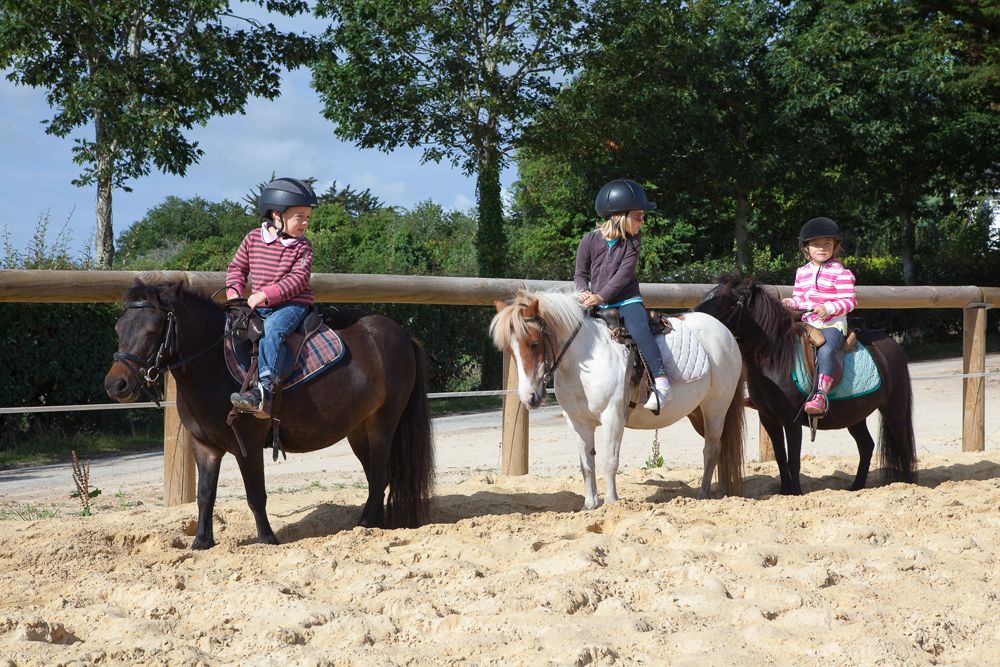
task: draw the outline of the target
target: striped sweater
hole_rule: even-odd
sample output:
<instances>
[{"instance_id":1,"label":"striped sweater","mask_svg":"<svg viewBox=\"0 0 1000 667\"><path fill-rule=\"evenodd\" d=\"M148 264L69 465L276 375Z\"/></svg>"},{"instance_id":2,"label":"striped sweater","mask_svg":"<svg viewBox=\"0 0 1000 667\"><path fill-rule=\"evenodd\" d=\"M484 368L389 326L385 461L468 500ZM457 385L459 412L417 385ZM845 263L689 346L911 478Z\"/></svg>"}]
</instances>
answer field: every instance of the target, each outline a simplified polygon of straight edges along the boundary
<instances>
[{"instance_id":1,"label":"striped sweater","mask_svg":"<svg viewBox=\"0 0 1000 667\"><path fill-rule=\"evenodd\" d=\"M245 236L228 267L226 278L227 288L243 294L246 287L248 275L252 278L251 293L261 291L267 296L266 306L275 307L289 302L311 304L315 301L310 286L311 267L313 256L313 249L310 241L303 236L286 245L280 240L267 233L262 227L251 231ZM265 236L271 238L270 242L265 240Z\"/></svg>"},{"instance_id":2,"label":"striped sweater","mask_svg":"<svg viewBox=\"0 0 1000 667\"><path fill-rule=\"evenodd\" d=\"M795 308L809 311L802 316L802 320L818 328L835 327L846 333L847 327L846 315L856 307L855 280L853 273L836 260L830 260L821 265L809 262L797 269L792 296ZM810 311L819 304L824 304L829 314L825 319Z\"/></svg>"}]
</instances>

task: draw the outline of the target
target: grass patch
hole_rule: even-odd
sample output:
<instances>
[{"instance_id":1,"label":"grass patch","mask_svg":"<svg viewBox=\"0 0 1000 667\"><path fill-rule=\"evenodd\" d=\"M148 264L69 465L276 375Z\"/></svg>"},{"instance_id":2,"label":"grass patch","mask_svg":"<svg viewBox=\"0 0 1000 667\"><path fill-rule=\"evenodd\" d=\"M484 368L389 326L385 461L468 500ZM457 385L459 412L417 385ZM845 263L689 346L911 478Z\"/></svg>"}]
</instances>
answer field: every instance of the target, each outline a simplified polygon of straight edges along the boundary
<instances>
[{"instance_id":1,"label":"grass patch","mask_svg":"<svg viewBox=\"0 0 1000 667\"><path fill-rule=\"evenodd\" d=\"M72 451L76 451L80 457L90 459L119 454L152 451L163 448L162 439L153 439L145 435L111 434L77 434L69 436L61 434L41 434L34 437L7 443L0 451L0 469L33 465L55 464L72 461Z\"/></svg>"},{"instance_id":2,"label":"grass patch","mask_svg":"<svg viewBox=\"0 0 1000 667\"><path fill-rule=\"evenodd\" d=\"M0 506L0 520L14 520L31 521L55 518L60 516L60 510L53 508L43 508L28 504L17 504L10 506Z\"/></svg>"}]
</instances>

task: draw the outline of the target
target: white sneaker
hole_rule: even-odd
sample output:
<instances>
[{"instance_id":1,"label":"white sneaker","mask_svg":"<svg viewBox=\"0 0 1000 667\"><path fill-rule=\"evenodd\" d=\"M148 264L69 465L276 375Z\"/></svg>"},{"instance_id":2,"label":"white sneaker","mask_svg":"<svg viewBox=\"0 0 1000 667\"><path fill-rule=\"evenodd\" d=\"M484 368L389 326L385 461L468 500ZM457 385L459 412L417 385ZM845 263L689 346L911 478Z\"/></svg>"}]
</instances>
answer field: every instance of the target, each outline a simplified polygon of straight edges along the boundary
<instances>
[{"instance_id":1,"label":"white sneaker","mask_svg":"<svg viewBox=\"0 0 1000 667\"><path fill-rule=\"evenodd\" d=\"M654 384L649 396L643 408L654 411L663 406L666 402L672 398L672 392L669 385L663 386L658 386Z\"/></svg>"}]
</instances>

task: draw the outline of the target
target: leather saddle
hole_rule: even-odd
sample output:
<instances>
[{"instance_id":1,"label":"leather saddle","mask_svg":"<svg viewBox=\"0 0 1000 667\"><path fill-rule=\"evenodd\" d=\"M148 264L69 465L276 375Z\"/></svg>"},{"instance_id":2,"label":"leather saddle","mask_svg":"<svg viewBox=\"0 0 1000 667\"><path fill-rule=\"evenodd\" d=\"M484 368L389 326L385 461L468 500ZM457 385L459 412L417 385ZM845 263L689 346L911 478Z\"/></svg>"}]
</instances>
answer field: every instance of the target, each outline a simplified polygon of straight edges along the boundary
<instances>
[{"instance_id":1,"label":"leather saddle","mask_svg":"<svg viewBox=\"0 0 1000 667\"><path fill-rule=\"evenodd\" d=\"M622 344L632 344L632 339L621 319L619 308L613 308L601 309L593 308L589 310L591 316L602 321L608 326L613 340ZM654 336L665 335L673 330L666 314L659 311L651 310L647 312L650 331Z\"/></svg>"},{"instance_id":2,"label":"leather saddle","mask_svg":"<svg viewBox=\"0 0 1000 667\"><path fill-rule=\"evenodd\" d=\"M238 358L251 359L256 350L256 344L263 335L263 319L255 310L251 310L246 303L231 305L227 305L226 333L230 335ZM284 343L290 353L289 362L285 368L279 369L279 374L282 381L288 378L302 355L306 341L317 333L323 325L323 316L315 306L311 306L297 329L286 336ZM254 371L252 382L256 381L256 364L251 364Z\"/></svg>"},{"instance_id":3,"label":"leather saddle","mask_svg":"<svg viewBox=\"0 0 1000 667\"><path fill-rule=\"evenodd\" d=\"M257 344L263 334L263 318L244 302L227 303L226 318L226 335L230 337L237 357L250 360L248 371L240 391L246 391L250 386L258 381ZM276 461L280 453L287 458L280 437L280 412L283 394L282 383L295 368L305 346L306 341L320 330L323 324L323 317L315 306L311 306L299 327L286 336L284 343L292 354L286 368L278 369L281 381L274 385L271 406L271 444L273 452L272 458ZM247 451L241 432L235 425L241 413L233 406L227 417L227 424L232 428L243 456L247 457Z\"/></svg>"},{"instance_id":4,"label":"leather saddle","mask_svg":"<svg viewBox=\"0 0 1000 667\"><path fill-rule=\"evenodd\" d=\"M803 359L805 366L814 386L816 381L815 359L819 348L826 344L826 340L820 330L805 323L800 337ZM844 354L855 349L858 339L858 331L852 328L844 339L840 349L835 357L836 361L833 374L833 386L837 385L843 377L843 364Z\"/></svg>"},{"instance_id":5,"label":"leather saddle","mask_svg":"<svg viewBox=\"0 0 1000 667\"><path fill-rule=\"evenodd\" d=\"M616 342L625 346L628 350L631 363L631 371L629 375L629 383L634 388L633 392L644 400L653 384L653 380L647 363L621 319L619 308L609 308L603 309L591 308L589 312L591 316L603 322L609 329L612 339ZM655 336L663 336L673 331L673 327L670 323L666 314L659 311L648 310L648 322L651 333ZM635 408L639 401L635 398L630 398L628 405L629 410Z\"/></svg>"}]
</instances>

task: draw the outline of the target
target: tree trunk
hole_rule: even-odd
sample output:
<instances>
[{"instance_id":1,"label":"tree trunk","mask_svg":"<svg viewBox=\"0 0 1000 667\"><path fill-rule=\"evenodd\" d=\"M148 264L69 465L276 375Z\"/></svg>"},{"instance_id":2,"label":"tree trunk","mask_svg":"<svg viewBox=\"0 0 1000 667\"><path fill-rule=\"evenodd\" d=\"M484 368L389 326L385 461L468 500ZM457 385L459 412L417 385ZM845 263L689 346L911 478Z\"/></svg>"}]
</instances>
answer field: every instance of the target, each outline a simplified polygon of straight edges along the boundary
<instances>
[{"instance_id":1,"label":"tree trunk","mask_svg":"<svg viewBox=\"0 0 1000 667\"><path fill-rule=\"evenodd\" d=\"M742 275L747 276L753 274L753 255L748 236L747 222L748 214L748 199L747 194L743 189L738 189L736 199L735 232L736 249L738 268Z\"/></svg>"},{"instance_id":2,"label":"tree trunk","mask_svg":"<svg viewBox=\"0 0 1000 667\"><path fill-rule=\"evenodd\" d=\"M98 267L105 269L111 269L114 252L114 242L112 216L113 145L109 145L103 121L103 115L98 111L95 115L96 145L96 177L97 185L95 238L96 252L96 259Z\"/></svg>"},{"instance_id":3,"label":"tree trunk","mask_svg":"<svg viewBox=\"0 0 1000 667\"><path fill-rule=\"evenodd\" d=\"M493 146L484 150L485 156L479 161L477 177L477 194L478 216L477 249L480 277L503 277L506 266L506 242L503 226L503 216L500 180L499 153Z\"/></svg>"},{"instance_id":4,"label":"tree trunk","mask_svg":"<svg viewBox=\"0 0 1000 667\"><path fill-rule=\"evenodd\" d=\"M915 248L915 240L914 225L910 208L904 205L899 208L898 215L900 227L900 236L903 280L904 284L909 286L916 285L916 268L914 256Z\"/></svg>"},{"instance_id":5,"label":"tree trunk","mask_svg":"<svg viewBox=\"0 0 1000 667\"><path fill-rule=\"evenodd\" d=\"M499 151L491 147L482 152L483 158L479 161L477 179L478 226L477 237L477 253L479 265L479 276L484 277L504 277L506 265L506 242L503 225L499 162ZM489 337L484 336L480 387L485 390L500 388L502 379L502 356L494 347Z\"/></svg>"}]
</instances>

